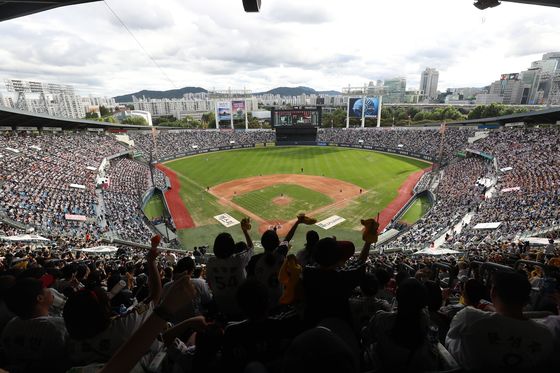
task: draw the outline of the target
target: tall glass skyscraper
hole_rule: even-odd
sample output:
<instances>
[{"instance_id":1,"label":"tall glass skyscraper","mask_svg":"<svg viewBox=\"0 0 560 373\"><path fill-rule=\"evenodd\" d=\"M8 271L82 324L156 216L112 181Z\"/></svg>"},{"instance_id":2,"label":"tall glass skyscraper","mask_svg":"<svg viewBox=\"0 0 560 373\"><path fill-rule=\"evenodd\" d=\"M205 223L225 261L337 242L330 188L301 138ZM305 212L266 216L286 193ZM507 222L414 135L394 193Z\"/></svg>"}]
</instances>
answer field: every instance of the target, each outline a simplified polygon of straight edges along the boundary
<instances>
[{"instance_id":1,"label":"tall glass skyscraper","mask_svg":"<svg viewBox=\"0 0 560 373\"><path fill-rule=\"evenodd\" d=\"M431 100L435 100L437 97L437 89L439 76L439 72L434 68L427 68L421 73L420 87L420 91L423 91L426 99Z\"/></svg>"}]
</instances>

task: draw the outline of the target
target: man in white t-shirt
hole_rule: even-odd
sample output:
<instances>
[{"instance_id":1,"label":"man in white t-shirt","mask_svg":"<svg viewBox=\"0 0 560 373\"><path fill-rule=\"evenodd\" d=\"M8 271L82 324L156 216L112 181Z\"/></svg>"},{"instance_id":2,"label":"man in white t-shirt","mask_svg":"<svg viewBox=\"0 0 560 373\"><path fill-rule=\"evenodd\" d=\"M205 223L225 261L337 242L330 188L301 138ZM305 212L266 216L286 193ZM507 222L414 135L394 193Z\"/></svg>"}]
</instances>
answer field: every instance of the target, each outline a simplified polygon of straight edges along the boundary
<instances>
[{"instance_id":1,"label":"man in white t-shirt","mask_svg":"<svg viewBox=\"0 0 560 373\"><path fill-rule=\"evenodd\" d=\"M222 233L217 236L214 242L213 250L215 256L208 259L206 276L209 287L212 291L214 299L220 311L225 314L231 317L236 317L241 315L241 311L236 302L236 293L239 286L245 280L246 276L245 269L253 253L253 244L248 232L251 227L250 220L247 218L241 220L241 228L245 237L248 249L238 253L234 253L235 247L235 242L229 233Z\"/></svg>"},{"instance_id":2,"label":"man in white t-shirt","mask_svg":"<svg viewBox=\"0 0 560 373\"><path fill-rule=\"evenodd\" d=\"M34 372L32 371L51 372L64 371L68 366L68 361L65 352L67 333L63 319L59 317L53 317L49 315L49 308L53 302L53 296L50 290L44 287L40 280L32 278L24 278L18 280L14 286L10 289L7 300L8 308L17 315L5 327L1 336L1 341L9 370Z\"/></svg>"},{"instance_id":3,"label":"man in white t-shirt","mask_svg":"<svg viewBox=\"0 0 560 373\"><path fill-rule=\"evenodd\" d=\"M174 323L178 323L192 317L201 315L205 309L205 305L209 304L213 298L209 287L205 280L200 278L191 278L191 282L195 289L196 293L193 298L187 301L182 308L173 315L174 317L171 321ZM190 278L195 270L195 261L190 257L184 257L178 261L174 271L174 277L177 278L186 273ZM163 297L165 297L169 291L174 281L172 281L165 284L163 288Z\"/></svg>"},{"instance_id":4,"label":"man in white t-shirt","mask_svg":"<svg viewBox=\"0 0 560 373\"><path fill-rule=\"evenodd\" d=\"M177 262L177 258L176 254L168 250L164 258L166 258L165 259L169 265L174 266L175 266Z\"/></svg>"},{"instance_id":5,"label":"man in white t-shirt","mask_svg":"<svg viewBox=\"0 0 560 373\"><path fill-rule=\"evenodd\" d=\"M523 274L504 272L495 273L491 295L496 313L485 312L471 307L467 307L459 312L453 319L446 340L446 346L451 353L466 370L484 371L488 370L513 372L522 371L548 371L553 349L553 337L550 331L544 326L523 317L523 306L528 303L531 287L527 279Z\"/></svg>"}]
</instances>

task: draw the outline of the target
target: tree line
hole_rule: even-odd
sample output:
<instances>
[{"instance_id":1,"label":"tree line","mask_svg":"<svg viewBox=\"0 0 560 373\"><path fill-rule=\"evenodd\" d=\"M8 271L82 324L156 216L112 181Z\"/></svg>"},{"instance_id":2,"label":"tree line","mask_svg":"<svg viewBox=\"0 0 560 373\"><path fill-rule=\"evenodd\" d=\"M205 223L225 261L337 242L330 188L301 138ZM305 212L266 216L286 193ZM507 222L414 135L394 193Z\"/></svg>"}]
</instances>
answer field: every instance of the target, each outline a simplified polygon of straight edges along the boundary
<instances>
[{"instance_id":1,"label":"tree line","mask_svg":"<svg viewBox=\"0 0 560 373\"><path fill-rule=\"evenodd\" d=\"M448 122L493 117L525 112L529 109L493 103L489 105L480 105L471 110L464 108L458 108L451 106L441 107L429 110L424 110L414 107L400 106L382 107L381 114L381 126L399 126L416 125L433 122ZM203 114L199 120L188 115L180 119L170 116L164 116L153 118L153 125L193 129L216 128L216 120L214 111ZM322 112L322 126L340 128L346 126L346 108L338 108L329 112ZM119 123L114 117L112 111L101 105L100 110L101 117L96 113L87 113L85 119L114 123ZM248 127L252 129L259 128L270 128L270 124L260 121L248 112ZM128 116L119 122L124 124L139 125L148 125L144 118L137 116ZM372 127L377 125L377 118L366 118L365 123L366 127ZM361 118L350 118L350 126L361 126ZM234 128L245 128L245 120L234 120ZM229 122L224 125L229 126Z\"/></svg>"}]
</instances>

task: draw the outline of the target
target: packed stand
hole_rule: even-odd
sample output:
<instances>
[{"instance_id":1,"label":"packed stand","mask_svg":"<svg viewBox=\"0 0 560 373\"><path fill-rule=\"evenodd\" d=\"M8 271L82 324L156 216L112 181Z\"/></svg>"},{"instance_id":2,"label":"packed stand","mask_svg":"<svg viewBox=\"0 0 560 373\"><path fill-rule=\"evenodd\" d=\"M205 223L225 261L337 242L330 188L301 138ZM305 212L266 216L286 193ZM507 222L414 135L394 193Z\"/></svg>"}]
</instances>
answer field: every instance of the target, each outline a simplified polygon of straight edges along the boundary
<instances>
[{"instance_id":1,"label":"packed stand","mask_svg":"<svg viewBox=\"0 0 560 373\"><path fill-rule=\"evenodd\" d=\"M105 207L105 216L109 229L119 237L125 240L137 242L148 242L152 234L151 231L144 221L144 216L141 210L141 199L143 195L148 189L151 183L150 176L150 171L148 165L125 158L111 160L106 176L109 180L108 186L102 190L102 194Z\"/></svg>"},{"instance_id":2,"label":"packed stand","mask_svg":"<svg viewBox=\"0 0 560 373\"><path fill-rule=\"evenodd\" d=\"M440 147L442 151L442 160L448 160L454 157L456 153L466 147L468 138L473 136L475 132L475 128L462 128L448 127L442 132L439 127L427 128L408 128L394 127L390 128L367 128L345 129L318 129L318 141L329 143L346 144L383 147L395 150L407 151L429 156L438 161L440 157Z\"/></svg>"},{"instance_id":3,"label":"packed stand","mask_svg":"<svg viewBox=\"0 0 560 373\"><path fill-rule=\"evenodd\" d=\"M477 182L482 178L486 177L493 172L492 164L478 157L459 160L447 166L441 171L442 175L437 186L435 193L437 197L435 204L420 220L407 231L395 240L383 246L387 249L398 247L400 249L419 249L429 246L445 231L457 224L469 212L478 210L478 207L484 199L486 188Z\"/></svg>"},{"instance_id":4,"label":"packed stand","mask_svg":"<svg viewBox=\"0 0 560 373\"><path fill-rule=\"evenodd\" d=\"M257 143L275 142L275 132L271 130L245 131L226 131L204 130L184 130L180 131L172 130L159 130L155 136L151 133L130 131L128 134L130 139L134 140L135 146L144 153L144 158L148 159L153 152L156 159L178 156L189 151L215 148L224 146L249 145ZM154 137L157 145L154 148Z\"/></svg>"},{"instance_id":5,"label":"packed stand","mask_svg":"<svg viewBox=\"0 0 560 373\"><path fill-rule=\"evenodd\" d=\"M491 232L485 232L489 239L510 239L519 234L542 230L560 224L560 131L555 128L515 128L498 131L492 131L488 137L475 143L473 147L496 157L499 178L496 187L496 195L488 199L482 205L473 223L502 222L498 229ZM476 236L476 232L466 232L467 240Z\"/></svg>"},{"instance_id":6,"label":"packed stand","mask_svg":"<svg viewBox=\"0 0 560 373\"><path fill-rule=\"evenodd\" d=\"M520 253L507 256L511 266L493 264L480 253L439 258L401 255L370 255L370 248L377 239L378 224L372 219L363 220L363 247L357 250L352 243L321 236L310 227L316 220L300 214L286 236L280 238L274 230L265 231L260 238L264 253L255 254L251 234L250 219L240 221L244 240L237 242L226 232L215 237L211 256L201 265L200 255L183 255L155 250L160 238L154 237L150 252L123 251L112 257L95 256L57 247L34 250L21 249L17 255L27 266L13 265L2 258L3 271L0 275L0 315L2 368L12 372L32 371L61 372L85 366L101 372L145 371L178 372L366 372L430 372L462 369L466 371L528 371L553 372L560 350L559 316L560 292L549 286L558 274L558 247L553 247L552 254L532 262L514 262L525 257ZM291 238L303 225L308 225L305 244L292 247Z\"/></svg>"},{"instance_id":7,"label":"packed stand","mask_svg":"<svg viewBox=\"0 0 560 373\"><path fill-rule=\"evenodd\" d=\"M60 234L82 234L89 233L97 236L102 233L95 219L95 171L90 171L86 167L98 168L103 158L127 150L111 137L89 133L43 133L39 135L30 135L19 132L4 132L0 137L0 153L2 164L0 171L0 208L10 219L50 232ZM72 217L66 214L76 216L78 220Z\"/></svg>"}]
</instances>

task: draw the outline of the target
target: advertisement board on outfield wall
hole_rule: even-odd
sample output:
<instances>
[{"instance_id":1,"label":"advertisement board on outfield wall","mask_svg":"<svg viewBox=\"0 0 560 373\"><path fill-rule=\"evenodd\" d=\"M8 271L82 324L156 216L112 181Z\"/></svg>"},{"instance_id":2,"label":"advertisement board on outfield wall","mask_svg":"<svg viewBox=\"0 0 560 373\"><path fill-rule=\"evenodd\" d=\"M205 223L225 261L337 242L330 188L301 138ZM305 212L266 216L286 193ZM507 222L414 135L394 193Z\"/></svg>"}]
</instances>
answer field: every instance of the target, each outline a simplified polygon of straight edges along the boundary
<instances>
[{"instance_id":1,"label":"advertisement board on outfield wall","mask_svg":"<svg viewBox=\"0 0 560 373\"><path fill-rule=\"evenodd\" d=\"M428 161L429 162L433 162L436 160L432 157L427 155L400 149L396 149L377 146L338 143L329 143L328 146L334 146L348 148L352 148L370 150L378 151L395 154L407 156ZM187 152L180 153L174 156L166 157L158 159L157 162L159 163L183 157L210 152L244 148L258 148L275 146L275 143L258 143L252 144L219 147L208 149L195 150ZM324 146L328 143L318 142L316 146Z\"/></svg>"}]
</instances>

